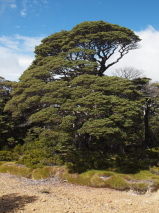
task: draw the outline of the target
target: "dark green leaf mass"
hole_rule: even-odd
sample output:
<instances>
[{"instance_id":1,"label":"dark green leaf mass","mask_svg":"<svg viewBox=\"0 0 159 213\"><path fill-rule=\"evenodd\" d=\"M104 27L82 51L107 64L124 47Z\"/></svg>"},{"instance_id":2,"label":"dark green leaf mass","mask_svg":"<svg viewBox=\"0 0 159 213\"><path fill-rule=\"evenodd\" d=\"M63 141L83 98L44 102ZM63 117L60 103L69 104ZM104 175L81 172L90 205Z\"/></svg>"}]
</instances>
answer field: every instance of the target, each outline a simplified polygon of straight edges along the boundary
<instances>
[{"instance_id":1,"label":"dark green leaf mass","mask_svg":"<svg viewBox=\"0 0 159 213\"><path fill-rule=\"evenodd\" d=\"M108 68L116 63L126 54L131 50L138 48L139 37L135 35L133 31L127 28L118 25L112 24L102 21L86 21L75 26L72 30L68 31L62 31L58 33L53 34L46 38L42 40L42 44L36 47L35 51L36 55L36 58L28 70L33 69L34 74L39 66L41 70L49 72L42 75L47 76L46 81L48 81L47 75L53 78L57 75L63 77L73 77L84 74L92 74L100 76L104 75L104 73ZM111 60L116 52L115 59Z\"/></svg>"}]
</instances>

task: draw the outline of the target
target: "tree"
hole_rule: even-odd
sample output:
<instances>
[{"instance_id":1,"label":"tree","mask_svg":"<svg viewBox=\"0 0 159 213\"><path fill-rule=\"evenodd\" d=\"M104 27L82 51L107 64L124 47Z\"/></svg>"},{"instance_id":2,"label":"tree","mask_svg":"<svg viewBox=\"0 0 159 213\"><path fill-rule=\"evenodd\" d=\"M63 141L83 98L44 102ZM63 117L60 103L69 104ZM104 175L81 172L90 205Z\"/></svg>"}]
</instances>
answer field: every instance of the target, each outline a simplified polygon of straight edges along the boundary
<instances>
[{"instance_id":1,"label":"tree","mask_svg":"<svg viewBox=\"0 0 159 213\"><path fill-rule=\"evenodd\" d=\"M84 22L78 25L69 31L63 31L53 34L42 41L42 44L35 48L36 58L32 64L23 74L20 78L20 81L13 84L12 99L8 101L5 107L5 112L11 112L13 118L18 121L18 127L22 129L25 135L23 141L30 152L31 148L39 150L42 149L50 156L58 153L79 152L87 151L94 153L97 151L96 159L101 155L105 156L112 147L119 147L138 142L142 138L141 106L140 94L136 90L134 85L129 80L116 77L110 77L104 76L104 72L111 66L116 63L126 54L131 50L138 47L139 38L129 29L101 21L95 22ZM119 52L117 58L112 62L109 61L115 52Z\"/></svg>"},{"instance_id":2,"label":"tree","mask_svg":"<svg viewBox=\"0 0 159 213\"><path fill-rule=\"evenodd\" d=\"M144 113L145 131L145 145L148 147L158 146L159 142L159 132L158 125L159 107L159 84L157 83L150 83L146 85L145 90L143 94L145 97Z\"/></svg>"},{"instance_id":3,"label":"tree","mask_svg":"<svg viewBox=\"0 0 159 213\"><path fill-rule=\"evenodd\" d=\"M144 131L144 147L151 147L158 143L158 116L159 110L158 112L159 106L159 87L158 83L150 83L151 78L139 78L132 80L132 81L137 88L141 93L144 101L143 104L142 110L143 110Z\"/></svg>"},{"instance_id":4,"label":"tree","mask_svg":"<svg viewBox=\"0 0 159 213\"><path fill-rule=\"evenodd\" d=\"M42 67L42 69L48 71L52 77L59 75L64 77L77 76L85 73L88 74L92 74L102 76L107 69L111 66L115 64L126 54L131 50L138 48L139 37L135 35L133 31L127 28L122 27L118 25L112 24L102 21L86 21L75 26L72 30L68 31L63 31L54 34L44 39L40 45L36 47L35 52L37 57L30 68L38 71L37 67ZM116 52L118 53L114 61L109 61Z\"/></svg>"},{"instance_id":5,"label":"tree","mask_svg":"<svg viewBox=\"0 0 159 213\"><path fill-rule=\"evenodd\" d=\"M41 99L45 93L44 89L47 84L60 78L60 77L68 81L70 76L72 78L86 73L95 75L102 76L109 67L116 63L126 54L131 50L138 47L139 37L134 34L134 32L129 29L116 25L101 21L93 21L91 22L84 22L76 26L71 31L63 31L53 34L42 40L42 44L41 44L35 48L36 58L31 65L22 75L19 82L14 84L14 89L12 94L12 98L5 107L6 112L8 110L12 112L14 117L21 121L21 125L30 125L28 119L30 115L44 108L49 106L49 104L42 103ZM113 62L108 62L111 57L116 51L119 53L119 57Z\"/></svg>"},{"instance_id":6,"label":"tree","mask_svg":"<svg viewBox=\"0 0 159 213\"><path fill-rule=\"evenodd\" d=\"M4 108L7 102L11 99L11 95L10 94L12 89L11 82L10 82L6 80L2 77L0 77L0 150L9 145L12 145L12 139L11 139L13 131L13 126L14 128L13 122L11 118L11 114L7 112L4 112Z\"/></svg>"},{"instance_id":7,"label":"tree","mask_svg":"<svg viewBox=\"0 0 159 213\"><path fill-rule=\"evenodd\" d=\"M144 72L141 70L137 69L133 67L127 67L123 68L120 68L116 69L114 73L112 74L115 76L116 76L129 79L130 80L131 80L141 77L141 76Z\"/></svg>"},{"instance_id":8,"label":"tree","mask_svg":"<svg viewBox=\"0 0 159 213\"><path fill-rule=\"evenodd\" d=\"M59 80L50 82L43 88L45 92L42 97L40 103L46 105L46 107L33 112L28 119L30 124L27 135L24 140L26 149L30 151L26 153L31 153L38 150L38 154L41 149L47 153L47 158L52 158L56 159L56 155L60 155L66 161L77 163L89 156L87 163L90 167L88 168L99 168L101 164L95 167L92 165L96 162L101 161L106 163L110 152L117 153L121 152L127 145L140 144L143 138L143 118L141 108L143 104L140 93L136 91L134 86L131 81L122 78L105 76L101 77L92 75L85 74L77 77L68 82L63 80Z\"/></svg>"}]
</instances>

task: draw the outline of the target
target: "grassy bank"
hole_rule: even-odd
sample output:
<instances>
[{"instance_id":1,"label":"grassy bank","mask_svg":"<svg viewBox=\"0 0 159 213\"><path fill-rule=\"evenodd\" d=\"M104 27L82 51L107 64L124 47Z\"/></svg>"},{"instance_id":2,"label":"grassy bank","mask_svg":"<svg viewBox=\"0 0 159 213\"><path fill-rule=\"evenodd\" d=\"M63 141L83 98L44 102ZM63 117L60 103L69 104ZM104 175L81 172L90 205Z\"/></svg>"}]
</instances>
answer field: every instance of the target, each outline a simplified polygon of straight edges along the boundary
<instances>
[{"instance_id":1,"label":"grassy bank","mask_svg":"<svg viewBox=\"0 0 159 213\"><path fill-rule=\"evenodd\" d=\"M144 193L148 191L155 191L159 189L159 179L158 170L157 168L153 168L152 167L150 171L145 170L138 172L140 173L132 174L127 174L119 173L112 171L107 171L91 170L80 174L74 173L69 173L66 167L60 167L56 166L52 167L47 167L32 169L22 165L17 164L13 162L0 162L0 173L9 173L19 177L23 177L37 180L38 179L42 179L49 178L55 176L57 176L71 183L75 184L84 185L92 187L101 187L110 188L118 190L133 190L136 192L140 193Z\"/></svg>"}]
</instances>

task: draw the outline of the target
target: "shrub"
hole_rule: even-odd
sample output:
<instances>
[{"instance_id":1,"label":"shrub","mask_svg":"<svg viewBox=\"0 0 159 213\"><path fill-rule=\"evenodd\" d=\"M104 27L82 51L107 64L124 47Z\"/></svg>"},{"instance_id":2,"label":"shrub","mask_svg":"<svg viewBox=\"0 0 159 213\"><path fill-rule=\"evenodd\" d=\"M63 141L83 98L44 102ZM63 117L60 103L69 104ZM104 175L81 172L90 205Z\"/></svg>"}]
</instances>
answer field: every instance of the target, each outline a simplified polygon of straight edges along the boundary
<instances>
[{"instance_id":1,"label":"shrub","mask_svg":"<svg viewBox=\"0 0 159 213\"><path fill-rule=\"evenodd\" d=\"M141 193L139 194L145 193L148 189L148 184L143 182L144 183L134 183L131 185L131 189L132 189L136 192Z\"/></svg>"},{"instance_id":2,"label":"shrub","mask_svg":"<svg viewBox=\"0 0 159 213\"><path fill-rule=\"evenodd\" d=\"M159 167L154 166L150 168L149 171L153 174L159 175Z\"/></svg>"},{"instance_id":3,"label":"shrub","mask_svg":"<svg viewBox=\"0 0 159 213\"><path fill-rule=\"evenodd\" d=\"M107 186L107 187L119 190L125 190L130 188L129 185L122 177L118 176L114 176L112 177L105 182L105 186Z\"/></svg>"},{"instance_id":4,"label":"shrub","mask_svg":"<svg viewBox=\"0 0 159 213\"><path fill-rule=\"evenodd\" d=\"M12 159L12 155L11 151L0 151L0 161L11 161Z\"/></svg>"},{"instance_id":5,"label":"shrub","mask_svg":"<svg viewBox=\"0 0 159 213\"><path fill-rule=\"evenodd\" d=\"M48 156L47 156L46 152L40 149L35 149L31 151L29 152L31 153L27 153L26 151L26 153L22 158L18 160L18 163L26 165L27 167L34 168L40 168L44 166L45 158L46 160Z\"/></svg>"},{"instance_id":6,"label":"shrub","mask_svg":"<svg viewBox=\"0 0 159 213\"><path fill-rule=\"evenodd\" d=\"M147 157L151 158L152 159L158 159L159 157L159 147L155 147L155 148L145 150L145 151L147 155Z\"/></svg>"},{"instance_id":7,"label":"shrub","mask_svg":"<svg viewBox=\"0 0 159 213\"><path fill-rule=\"evenodd\" d=\"M112 166L111 161L104 156L103 153L98 152L94 151L95 152L91 151L80 150L80 151L71 152L65 156L66 165L70 171L71 172L75 172L80 173L84 172L88 170L93 170L91 169L99 170L97 169L103 170L108 168Z\"/></svg>"},{"instance_id":8,"label":"shrub","mask_svg":"<svg viewBox=\"0 0 159 213\"><path fill-rule=\"evenodd\" d=\"M1 150L0 153L0 161L15 161L19 159L20 155L20 154L16 148L15 148L11 150Z\"/></svg>"}]
</instances>

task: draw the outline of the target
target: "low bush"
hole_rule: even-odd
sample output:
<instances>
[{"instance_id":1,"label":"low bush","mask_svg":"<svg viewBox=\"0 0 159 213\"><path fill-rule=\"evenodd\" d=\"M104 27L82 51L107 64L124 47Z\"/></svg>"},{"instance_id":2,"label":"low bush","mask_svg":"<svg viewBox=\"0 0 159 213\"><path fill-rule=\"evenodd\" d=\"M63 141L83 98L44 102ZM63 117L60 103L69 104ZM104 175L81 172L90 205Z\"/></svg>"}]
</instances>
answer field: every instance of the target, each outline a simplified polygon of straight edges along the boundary
<instances>
[{"instance_id":1,"label":"low bush","mask_svg":"<svg viewBox=\"0 0 159 213\"><path fill-rule=\"evenodd\" d=\"M12 159L12 152L10 151L2 151L4 150L0 151L0 161L11 161Z\"/></svg>"},{"instance_id":2,"label":"low bush","mask_svg":"<svg viewBox=\"0 0 159 213\"><path fill-rule=\"evenodd\" d=\"M35 149L29 152L25 152L27 153L23 155L22 158L21 158L17 161L19 164L23 164L30 168L42 168L44 165L45 159L47 159L47 157L48 157L46 152L39 149Z\"/></svg>"},{"instance_id":3,"label":"low bush","mask_svg":"<svg viewBox=\"0 0 159 213\"><path fill-rule=\"evenodd\" d=\"M113 177L112 177L106 181L106 185L107 187L119 190L125 190L130 189L129 184L125 181L127 180L123 180L125 179L119 176L115 176Z\"/></svg>"},{"instance_id":4,"label":"low bush","mask_svg":"<svg viewBox=\"0 0 159 213\"><path fill-rule=\"evenodd\" d=\"M94 170L92 169L99 170L105 170L109 168L109 167L113 167L113 162L112 160L107 158L104 154L96 151L92 152L92 151L79 150L78 153L76 150L75 152L73 151L69 153L65 156L64 157L64 161L66 161L66 165L70 172L73 172L82 173L88 170Z\"/></svg>"}]
</instances>

